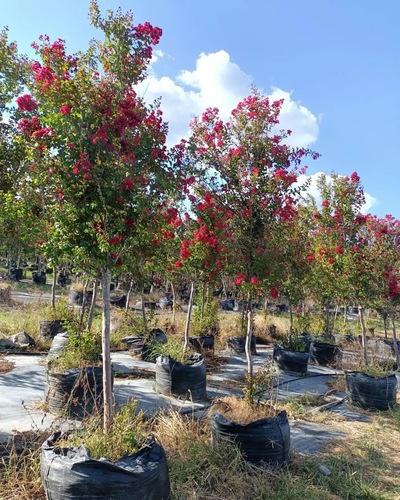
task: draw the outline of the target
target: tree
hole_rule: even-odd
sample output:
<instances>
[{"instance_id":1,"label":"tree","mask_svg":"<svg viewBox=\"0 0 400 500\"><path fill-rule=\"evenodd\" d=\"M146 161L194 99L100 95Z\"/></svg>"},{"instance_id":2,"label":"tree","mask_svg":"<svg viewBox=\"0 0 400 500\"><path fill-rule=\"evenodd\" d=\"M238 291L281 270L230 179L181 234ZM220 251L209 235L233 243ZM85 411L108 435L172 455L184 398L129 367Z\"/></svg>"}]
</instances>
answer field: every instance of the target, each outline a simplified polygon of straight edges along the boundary
<instances>
[{"instance_id":1,"label":"tree","mask_svg":"<svg viewBox=\"0 0 400 500\"><path fill-rule=\"evenodd\" d=\"M191 126L191 135L186 145L187 161L192 168L196 178L200 178L227 213L228 231L231 235L231 252L227 252L228 268L236 274L236 284L244 288L247 298L248 323L246 343L248 374L252 381L252 364L250 344L253 325L252 300L259 287L269 290L276 282L277 260L272 234L280 232L282 220L290 221L296 211L296 199L302 189L296 185L298 171L304 158L309 155L318 156L310 150L289 147L286 142L291 131L278 131L279 117L283 101L271 101L254 89L251 95L240 102L231 114L230 120L225 123L220 119L216 108L206 110L201 117L195 119Z\"/></svg>"},{"instance_id":2,"label":"tree","mask_svg":"<svg viewBox=\"0 0 400 500\"><path fill-rule=\"evenodd\" d=\"M112 421L111 369L109 343L110 323L110 283L112 270L137 263L141 251L151 243L153 229L158 227L160 209L168 194L173 164L168 162L165 141L167 129L157 103L149 108L136 93L133 87L143 79L152 54L152 46L157 44L162 31L148 23L133 26L131 13L123 14L119 8L115 14L109 10L105 19L101 17L97 3L93 0L90 6L90 22L103 32L104 40L91 42L87 52L67 56L65 42L59 39L52 43L47 36L41 36L35 47L40 60L32 62L27 86L31 93L20 96L17 101L20 110L25 113L18 125L29 141L31 169L28 181L40 190L49 214L49 239L52 247L57 246L62 253L95 279L101 279L103 295L103 319L102 338L105 400L104 409L104 428L108 428Z\"/></svg>"}]
</instances>

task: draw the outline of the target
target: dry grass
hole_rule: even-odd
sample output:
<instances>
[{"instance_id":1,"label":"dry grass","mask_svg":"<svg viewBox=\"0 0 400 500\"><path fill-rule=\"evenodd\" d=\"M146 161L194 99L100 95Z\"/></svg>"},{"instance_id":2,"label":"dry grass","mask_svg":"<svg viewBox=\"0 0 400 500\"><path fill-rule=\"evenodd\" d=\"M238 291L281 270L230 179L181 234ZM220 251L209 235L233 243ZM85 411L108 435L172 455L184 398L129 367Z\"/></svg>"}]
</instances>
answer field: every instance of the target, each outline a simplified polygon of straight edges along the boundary
<instances>
[{"instance_id":1,"label":"dry grass","mask_svg":"<svg viewBox=\"0 0 400 500\"><path fill-rule=\"evenodd\" d=\"M211 415L218 412L228 419L240 424L246 424L261 419L276 415L279 410L275 407L268 404L255 404L251 405L244 399L231 396L225 396L227 397L220 398L214 401L209 411L210 416Z\"/></svg>"}]
</instances>

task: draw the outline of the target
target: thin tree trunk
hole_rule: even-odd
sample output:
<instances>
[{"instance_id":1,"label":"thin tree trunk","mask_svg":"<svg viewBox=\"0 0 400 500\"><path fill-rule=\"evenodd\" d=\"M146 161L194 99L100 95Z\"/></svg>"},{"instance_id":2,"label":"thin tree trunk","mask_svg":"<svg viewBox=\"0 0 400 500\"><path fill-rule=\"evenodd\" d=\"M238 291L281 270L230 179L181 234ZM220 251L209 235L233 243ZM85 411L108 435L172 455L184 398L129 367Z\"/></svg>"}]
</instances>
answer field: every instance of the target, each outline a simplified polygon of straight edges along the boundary
<instances>
[{"instance_id":1,"label":"thin tree trunk","mask_svg":"<svg viewBox=\"0 0 400 500\"><path fill-rule=\"evenodd\" d=\"M133 280L131 280L130 283L126 298L126 302L125 309L126 313L129 309L130 299L133 287Z\"/></svg>"},{"instance_id":2,"label":"thin tree trunk","mask_svg":"<svg viewBox=\"0 0 400 500\"><path fill-rule=\"evenodd\" d=\"M84 317L86 306L86 299L88 283L88 280L85 280L83 285L82 296L82 303L80 315L80 323L82 326Z\"/></svg>"},{"instance_id":3,"label":"thin tree trunk","mask_svg":"<svg viewBox=\"0 0 400 500\"><path fill-rule=\"evenodd\" d=\"M204 317L205 299L205 295L206 285L204 281L202 284L202 290L201 307L201 316L200 314L201 319L202 321Z\"/></svg>"},{"instance_id":4,"label":"thin tree trunk","mask_svg":"<svg viewBox=\"0 0 400 500\"><path fill-rule=\"evenodd\" d=\"M112 381L110 346L110 327L111 319L110 294L111 272L107 269L102 276L103 309L102 332L102 346L103 368L103 397L104 401L103 424L103 429L106 434L113 422L113 404Z\"/></svg>"},{"instance_id":5,"label":"thin tree trunk","mask_svg":"<svg viewBox=\"0 0 400 500\"><path fill-rule=\"evenodd\" d=\"M249 292L247 299L247 327L246 336L245 349L247 364L247 371L249 379L251 393L252 393L253 375L253 366L251 348L251 342L253 330L253 314L251 297Z\"/></svg>"},{"instance_id":6,"label":"thin tree trunk","mask_svg":"<svg viewBox=\"0 0 400 500\"><path fill-rule=\"evenodd\" d=\"M145 303L143 291L141 293L141 308L142 316L144 327L144 329L147 335L148 329L147 320L145 307Z\"/></svg>"},{"instance_id":7,"label":"thin tree trunk","mask_svg":"<svg viewBox=\"0 0 400 500\"><path fill-rule=\"evenodd\" d=\"M57 278L57 272L55 264L53 267L53 276L51 292L51 305L52 309L55 309L55 297Z\"/></svg>"},{"instance_id":8,"label":"thin tree trunk","mask_svg":"<svg viewBox=\"0 0 400 500\"><path fill-rule=\"evenodd\" d=\"M330 325L329 310L330 304L329 300L327 301L326 302L326 306L325 304L326 310L326 333L329 334L330 330Z\"/></svg>"},{"instance_id":9,"label":"thin tree trunk","mask_svg":"<svg viewBox=\"0 0 400 500\"><path fill-rule=\"evenodd\" d=\"M384 313L383 316L384 330L385 338L387 341L388 336L387 327L387 313Z\"/></svg>"},{"instance_id":10,"label":"thin tree trunk","mask_svg":"<svg viewBox=\"0 0 400 500\"><path fill-rule=\"evenodd\" d=\"M292 335L293 331L293 312L292 305L293 304L289 303L289 313L290 323L289 330L289 334Z\"/></svg>"},{"instance_id":11,"label":"thin tree trunk","mask_svg":"<svg viewBox=\"0 0 400 500\"><path fill-rule=\"evenodd\" d=\"M190 322L192 311L194 296L195 286L193 280L191 283L191 287L189 301L187 314L185 331L184 338L184 350L188 349L189 345L189 340Z\"/></svg>"},{"instance_id":12,"label":"thin tree trunk","mask_svg":"<svg viewBox=\"0 0 400 500\"><path fill-rule=\"evenodd\" d=\"M366 328L364 318L364 309L363 307L359 307L359 313L360 321L362 332L362 346L364 365L368 365L367 344L366 332Z\"/></svg>"},{"instance_id":13,"label":"thin tree trunk","mask_svg":"<svg viewBox=\"0 0 400 500\"><path fill-rule=\"evenodd\" d=\"M176 297L174 284L171 282L172 299L173 303L172 310L172 317L173 325L175 325L176 319Z\"/></svg>"},{"instance_id":14,"label":"thin tree trunk","mask_svg":"<svg viewBox=\"0 0 400 500\"><path fill-rule=\"evenodd\" d=\"M395 311L392 315L391 313L392 330L393 336L393 344L396 361L397 366L400 366L400 354L398 345L397 341L397 337L395 321Z\"/></svg>"},{"instance_id":15,"label":"thin tree trunk","mask_svg":"<svg viewBox=\"0 0 400 500\"><path fill-rule=\"evenodd\" d=\"M98 281L96 278L93 283L93 291L91 303L88 315L87 326L87 330L90 330L92 326L94 313L96 304L98 288Z\"/></svg>"},{"instance_id":16,"label":"thin tree trunk","mask_svg":"<svg viewBox=\"0 0 400 500\"><path fill-rule=\"evenodd\" d=\"M344 308L344 317L343 315L344 321L344 325L346 325L347 321L347 305L345 305Z\"/></svg>"}]
</instances>

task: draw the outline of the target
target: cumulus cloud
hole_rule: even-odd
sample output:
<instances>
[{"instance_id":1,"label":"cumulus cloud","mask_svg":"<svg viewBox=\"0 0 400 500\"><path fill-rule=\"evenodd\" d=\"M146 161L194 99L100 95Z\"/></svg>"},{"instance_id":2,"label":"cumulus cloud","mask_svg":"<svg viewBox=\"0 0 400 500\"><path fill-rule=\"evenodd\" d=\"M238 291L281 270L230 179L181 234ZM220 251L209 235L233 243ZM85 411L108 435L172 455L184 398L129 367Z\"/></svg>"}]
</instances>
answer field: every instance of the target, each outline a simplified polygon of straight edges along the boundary
<instances>
[{"instance_id":1,"label":"cumulus cloud","mask_svg":"<svg viewBox=\"0 0 400 500\"><path fill-rule=\"evenodd\" d=\"M306 193L312 196L316 201L317 205L321 205L322 201L318 191L317 184L318 179L324 172L318 172L311 175L300 175L298 179L298 184L303 186L306 182L310 183L306 192ZM377 204L377 199L368 193L365 192L365 202L361 208L361 212L364 214L370 213L370 209ZM330 182L330 175L326 174L327 181Z\"/></svg>"},{"instance_id":2,"label":"cumulus cloud","mask_svg":"<svg viewBox=\"0 0 400 500\"><path fill-rule=\"evenodd\" d=\"M152 102L157 98L162 97L161 107L163 111L165 120L169 123L169 145L176 144L182 138L187 138L189 130L188 126L193 117L199 115L208 107L217 107L220 111L221 118L227 120L239 101L251 93L252 77L247 74L235 63L231 59L229 54L223 50L209 54L201 53L196 61L194 71L184 69L175 77L157 75L156 66L163 54L159 51L153 59L149 74L145 81L141 82L137 89L147 102ZM293 132L290 138L290 145L306 147L315 142L318 136L319 128L317 117L301 103L293 100L292 93L275 87L270 94L272 100L284 98L284 103L281 114L280 128L289 129Z\"/></svg>"}]
</instances>

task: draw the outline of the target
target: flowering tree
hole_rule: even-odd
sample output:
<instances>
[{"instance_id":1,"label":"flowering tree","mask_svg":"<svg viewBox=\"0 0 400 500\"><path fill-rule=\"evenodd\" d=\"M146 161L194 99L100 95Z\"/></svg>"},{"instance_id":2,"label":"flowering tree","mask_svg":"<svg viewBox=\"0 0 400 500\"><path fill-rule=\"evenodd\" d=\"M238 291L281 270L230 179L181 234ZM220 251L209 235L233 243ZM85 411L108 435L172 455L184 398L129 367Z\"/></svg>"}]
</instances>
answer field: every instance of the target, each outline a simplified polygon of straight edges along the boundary
<instances>
[{"instance_id":1,"label":"flowering tree","mask_svg":"<svg viewBox=\"0 0 400 500\"><path fill-rule=\"evenodd\" d=\"M317 185L322 202L319 208L313 199L305 210L305 217L310 225L307 260L311 265L311 271L308 277L308 285L314 296L321 306L326 308L327 333L329 333L329 309L332 302L340 299L354 300L354 295L350 289L351 281L348 271L348 257L358 248L359 228L364 224L366 219L360 212L361 207L364 202L364 195L359 176L355 172L349 177L332 173L329 180L324 173L319 177Z\"/></svg>"},{"instance_id":2,"label":"flowering tree","mask_svg":"<svg viewBox=\"0 0 400 500\"><path fill-rule=\"evenodd\" d=\"M87 52L67 56L64 40L51 42L47 36L41 36L40 43L34 45L40 60L32 62L28 86L31 93L20 96L16 102L25 115L18 124L30 142L31 171L28 180L40 189L49 215L49 233L51 244L56 246L78 266L102 281L103 299L103 327L102 336L105 402L104 407L104 425L106 430L112 422L112 398L109 342L110 320L110 306L109 295L112 270L137 262L136 255L152 240L151 227L159 221L160 206L166 197L171 174L167 170L165 139L167 129L157 105L148 108L134 91L134 85L144 78L146 67L152 55L152 46L158 43L162 31L148 24L133 26L131 13L123 14L119 8L115 15L111 10L105 19L101 17L97 3L93 0L90 7L90 22L104 33L104 41L92 41Z\"/></svg>"},{"instance_id":3,"label":"flowering tree","mask_svg":"<svg viewBox=\"0 0 400 500\"><path fill-rule=\"evenodd\" d=\"M228 230L232 237L232 251L226 254L236 272L236 284L245 288L247 299L248 323L246 349L249 376L252 381L252 363L250 346L252 330L252 299L258 287L269 289L275 282L275 274L277 270L275 248L270 235L275 232L279 233L281 220L290 220L295 212L296 197L301 190L296 185L297 177L303 158L308 155L319 156L306 149L293 149L285 143L291 131L277 131L283 100L272 102L255 90L251 95L239 103L232 112L229 122L224 122L219 118L217 109L209 109L200 117L195 119L191 125L191 136L186 146L189 161L197 176L202 178L203 183L209 183L210 189L218 200L218 204L224 207L228 216Z\"/></svg>"}]
</instances>

